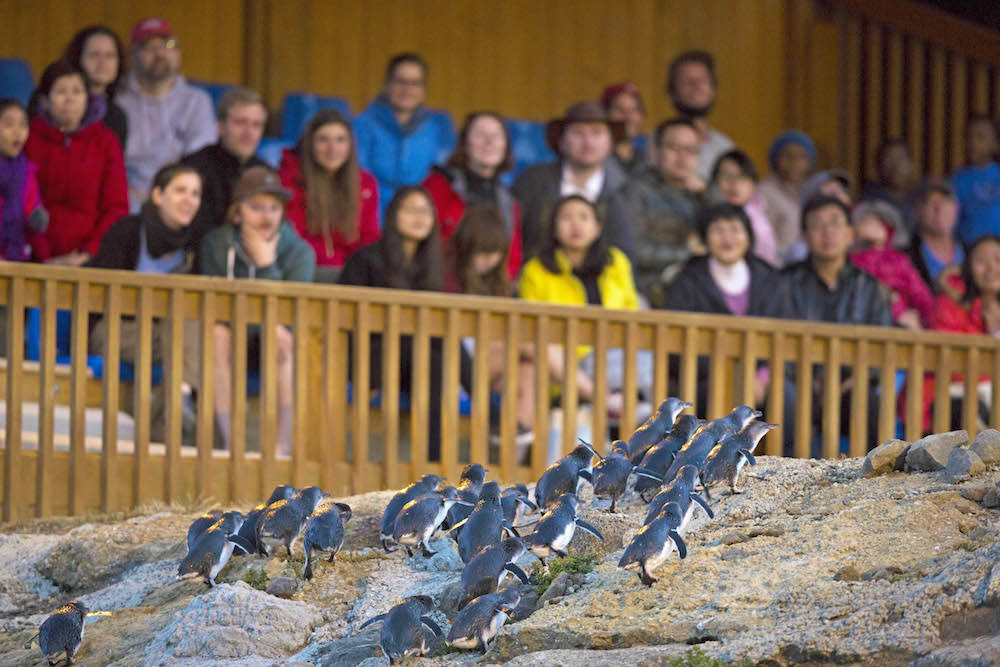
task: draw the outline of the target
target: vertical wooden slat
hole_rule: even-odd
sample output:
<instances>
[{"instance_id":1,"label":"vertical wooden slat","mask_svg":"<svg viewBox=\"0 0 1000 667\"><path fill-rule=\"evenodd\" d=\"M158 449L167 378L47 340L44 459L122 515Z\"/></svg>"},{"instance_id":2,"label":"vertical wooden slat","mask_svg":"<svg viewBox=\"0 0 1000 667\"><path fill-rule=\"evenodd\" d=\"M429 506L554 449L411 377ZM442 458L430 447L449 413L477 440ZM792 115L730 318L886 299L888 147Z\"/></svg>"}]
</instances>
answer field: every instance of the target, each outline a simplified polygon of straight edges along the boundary
<instances>
[{"instance_id":1,"label":"vertical wooden slat","mask_svg":"<svg viewBox=\"0 0 1000 667\"><path fill-rule=\"evenodd\" d=\"M895 436L896 371L896 344L892 342L885 342L884 347L884 353L880 379L880 398L878 420L878 442L883 442Z\"/></svg>"},{"instance_id":2,"label":"vertical wooden slat","mask_svg":"<svg viewBox=\"0 0 1000 667\"><path fill-rule=\"evenodd\" d=\"M979 347L969 347L966 356L966 366L964 376L964 387L962 407L963 419L963 424L968 433L970 438L974 438L978 430L978 395L977 388L979 372Z\"/></svg>"},{"instance_id":3,"label":"vertical wooden slat","mask_svg":"<svg viewBox=\"0 0 1000 667\"><path fill-rule=\"evenodd\" d=\"M626 325L625 332L625 346L623 351L624 363L624 399L620 425L620 437L626 439L632 433L636 426L637 376L638 323L631 319ZM595 433L595 447L604 444L598 442L598 437ZM599 452L604 450L598 448Z\"/></svg>"},{"instance_id":4,"label":"vertical wooden slat","mask_svg":"<svg viewBox=\"0 0 1000 667\"><path fill-rule=\"evenodd\" d=\"M102 512L109 513L118 509L117 449L118 445L119 368L121 333L121 287L117 284L112 284L107 287L104 312L104 318L107 325L107 334L104 355L105 372L103 382L102 437L100 500Z\"/></svg>"},{"instance_id":5,"label":"vertical wooden slat","mask_svg":"<svg viewBox=\"0 0 1000 667\"><path fill-rule=\"evenodd\" d=\"M871 179L875 176L877 167L874 163L874 152L882 140L882 107L886 102L883 89L883 65L882 28L877 24L870 22L866 24L865 39L867 48L865 55L865 90L862 103L866 105L865 114L864 140L861 160L863 177Z\"/></svg>"},{"instance_id":6,"label":"vertical wooden slat","mask_svg":"<svg viewBox=\"0 0 1000 667\"><path fill-rule=\"evenodd\" d=\"M950 84L950 107L947 111L946 129L950 130L950 134L946 135L950 150L946 154L945 173L949 174L965 163L966 144L965 139L965 120L969 114L967 89L968 75L968 68L966 59L956 54L952 53L948 56L949 66L948 80Z\"/></svg>"},{"instance_id":7,"label":"vertical wooden slat","mask_svg":"<svg viewBox=\"0 0 1000 667\"><path fill-rule=\"evenodd\" d=\"M667 375L669 360L666 344L667 336L667 327L665 323L659 321L656 325L654 336L654 354L653 395L651 399L654 409L668 396Z\"/></svg>"},{"instance_id":8,"label":"vertical wooden slat","mask_svg":"<svg viewBox=\"0 0 1000 667\"><path fill-rule=\"evenodd\" d=\"M862 25L857 19L847 17L842 24L841 31L844 65L841 71L841 88L844 92L841 103L842 107L841 113L842 123L840 148L843 156L843 166L852 174L859 174L863 158L861 154L862 130L861 112L865 101L861 94L862 68Z\"/></svg>"},{"instance_id":9,"label":"vertical wooden slat","mask_svg":"<svg viewBox=\"0 0 1000 667\"><path fill-rule=\"evenodd\" d=\"M232 365L230 411L230 461L229 468L230 496L235 500L244 499L249 492L257 495L257 491L251 491L245 474L246 430L247 332L247 295L241 292L236 294L233 303L230 356Z\"/></svg>"},{"instance_id":10,"label":"vertical wooden slat","mask_svg":"<svg viewBox=\"0 0 1000 667\"><path fill-rule=\"evenodd\" d=\"M926 98L924 86L925 78L925 61L926 45L922 40L912 37L908 39L907 56L907 83L910 103L907 110L907 138L912 154L914 165L914 174L926 174L925 145L925 130L927 121Z\"/></svg>"},{"instance_id":11,"label":"vertical wooden slat","mask_svg":"<svg viewBox=\"0 0 1000 667\"><path fill-rule=\"evenodd\" d=\"M212 454L214 443L214 385L215 359L214 330L216 317L215 292L206 290L200 296L199 346L200 372L197 396L196 437L197 449L196 495L199 500L204 500L212 496L211 484L212 474Z\"/></svg>"},{"instance_id":12,"label":"vertical wooden slat","mask_svg":"<svg viewBox=\"0 0 1000 667\"><path fill-rule=\"evenodd\" d=\"M515 467L520 463L516 458L516 430L521 368L520 363L520 319L516 312L508 312L505 317L504 330L505 334L504 363L504 380L501 398L501 421L500 430L501 440L500 459L502 480L512 481L515 477ZM531 448L538 449L544 445L537 437L538 429L537 424L534 430L536 438ZM477 351L481 343L477 340Z\"/></svg>"},{"instance_id":13,"label":"vertical wooden slat","mask_svg":"<svg viewBox=\"0 0 1000 667\"><path fill-rule=\"evenodd\" d=\"M942 345L939 354L935 372L933 414L933 421L932 428L935 433L950 431L951 421L951 401L949 393L951 378L952 348L947 345Z\"/></svg>"},{"instance_id":14,"label":"vertical wooden slat","mask_svg":"<svg viewBox=\"0 0 1000 667\"><path fill-rule=\"evenodd\" d=\"M990 105L990 71L987 65L980 63L974 63L972 66L972 84L973 88L970 96L973 106L969 111L975 113L988 113Z\"/></svg>"},{"instance_id":15,"label":"vertical wooden slat","mask_svg":"<svg viewBox=\"0 0 1000 667\"><path fill-rule=\"evenodd\" d=\"M602 316L596 321L595 342L594 350L595 358L592 409L592 424L594 445L598 452L603 452L606 443L608 430L607 421L607 409L606 400L608 393L607 354L609 333L608 328L608 320ZM619 436L625 435L627 438L628 432Z\"/></svg>"},{"instance_id":16,"label":"vertical wooden slat","mask_svg":"<svg viewBox=\"0 0 1000 667\"><path fill-rule=\"evenodd\" d=\"M179 288L174 288L170 290L169 307L169 315L165 323L169 328L169 339L163 384L165 395L165 433L166 457L164 469L164 497L167 502L176 502L180 500L181 476L181 391L183 360L183 327L184 323L183 302L183 291Z\"/></svg>"},{"instance_id":17,"label":"vertical wooden slat","mask_svg":"<svg viewBox=\"0 0 1000 667\"><path fill-rule=\"evenodd\" d=\"M304 486L306 479L306 466L311 454L307 448L307 440L310 399L309 392L309 374L310 366L309 351L310 333L307 321L307 300L300 296L295 299L293 310L293 331L294 335L293 354L293 416L291 450L292 458L292 484L297 487Z\"/></svg>"},{"instance_id":18,"label":"vertical wooden slat","mask_svg":"<svg viewBox=\"0 0 1000 667\"><path fill-rule=\"evenodd\" d=\"M574 316L569 316L566 321L566 334L564 348L565 362L565 370L561 403L563 412L562 447L563 456L567 454L577 446L577 411L578 403L577 370L578 366L577 345L579 337L579 320ZM594 354L600 354L595 349Z\"/></svg>"},{"instance_id":19,"label":"vertical wooden slat","mask_svg":"<svg viewBox=\"0 0 1000 667\"><path fill-rule=\"evenodd\" d=\"M549 432L549 408L551 399L549 385L548 343L549 339L549 320L547 315L539 315L536 320L535 337L535 401L536 405L534 425L535 437L535 444L532 449L531 460L532 475L535 480L547 464Z\"/></svg>"},{"instance_id":20,"label":"vertical wooden slat","mask_svg":"<svg viewBox=\"0 0 1000 667\"><path fill-rule=\"evenodd\" d=\"M871 358L871 351L868 340L862 338L857 340L857 349L856 362L852 370L853 386L851 393L850 448L850 457L857 457L864 456L870 447L876 443L868 443L869 421L868 409L869 397L869 381Z\"/></svg>"},{"instance_id":21,"label":"vertical wooden slat","mask_svg":"<svg viewBox=\"0 0 1000 667\"><path fill-rule=\"evenodd\" d=\"M49 516L52 512L52 470L54 435L54 411L58 388L55 381L56 349L57 285L55 280L44 280L43 285L41 308L40 345L40 388L38 461L36 483L36 514L40 517Z\"/></svg>"},{"instance_id":22,"label":"vertical wooden slat","mask_svg":"<svg viewBox=\"0 0 1000 667\"><path fill-rule=\"evenodd\" d=\"M346 421L344 417L347 413L345 390L347 384L346 369L340 327L339 301L331 298L324 303L324 346L323 350L324 380L324 394L323 425L325 437L321 449L321 473L322 487L333 492L336 478L337 464L346 462ZM338 486L338 494L346 494L350 492L350 486L348 480L341 480Z\"/></svg>"},{"instance_id":23,"label":"vertical wooden slat","mask_svg":"<svg viewBox=\"0 0 1000 667\"><path fill-rule=\"evenodd\" d=\"M905 438L912 443L922 436L923 423L922 415L923 403L924 349L922 344L914 343L911 347L907 376Z\"/></svg>"},{"instance_id":24,"label":"vertical wooden slat","mask_svg":"<svg viewBox=\"0 0 1000 667\"><path fill-rule=\"evenodd\" d=\"M278 302L276 294L269 294L264 298L263 320L260 327L260 359L259 364L260 388L259 415L260 413L259 440L260 461L259 492L261 497L266 498L275 484L274 472L277 440L278 383L277 370L277 350ZM234 393L244 393L245 385L234 385Z\"/></svg>"},{"instance_id":25,"label":"vertical wooden slat","mask_svg":"<svg viewBox=\"0 0 1000 667\"><path fill-rule=\"evenodd\" d=\"M448 308L446 316L446 330L444 340L441 406L442 421L441 428L441 462L444 476L449 479L456 479L458 475L458 437L459 367L459 312L457 308ZM488 355L488 349L481 352Z\"/></svg>"},{"instance_id":26,"label":"vertical wooden slat","mask_svg":"<svg viewBox=\"0 0 1000 667\"><path fill-rule=\"evenodd\" d=\"M796 428L793 450L796 458L809 458L811 449L810 442L812 427L813 377L811 352L812 344L812 338L810 334L802 334L800 340L800 352L797 365L796 388L797 399Z\"/></svg>"},{"instance_id":27,"label":"vertical wooden slat","mask_svg":"<svg viewBox=\"0 0 1000 667\"><path fill-rule=\"evenodd\" d=\"M85 493L86 482L85 459L86 449L85 434L86 384L88 375L87 358L87 346L88 308L90 287L88 281L82 280L74 284L74 306L71 317L71 368L70 439L70 490L69 515L78 515L84 513L86 508Z\"/></svg>"},{"instance_id":28,"label":"vertical wooden slat","mask_svg":"<svg viewBox=\"0 0 1000 667\"><path fill-rule=\"evenodd\" d=\"M381 384L382 401L381 406L384 428L384 463L386 471L386 486L393 489L401 486L398 476L399 404L400 360L400 308L398 304L391 304L387 309L385 331L382 337L382 350L383 360Z\"/></svg>"},{"instance_id":29,"label":"vertical wooden slat","mask_svg":"<svg viewBox=\"0 0 1000 667\"><path fill-rule=\"evenodd\" d=\"M708 414L710 419L722 417L728 412L731 406L727 406L728 399L725 394L727 365L728 361L724 344L725 330L717 329L713 332L712 341L712 352L710 358L708 406Z\"/></svg>"},{"instance_id":30,"label":"vertical wooden slat","mask_svg":"<svg viewBox=\"0 0 1000 667\"><path fill-rule=\"evenodd\" d=\"M21 469L24 460L21 453L22 445L22 369L24 361L24 300L25 281L23 277L12 277L8 282L6 325L8 343L6 353L7 362L6 403L6 418L4 438L4 488L2 514L4 522L14 521L22 513L19 506L26 500L21 497L22 477L24 473Z\"/></svg>"},{"instance_id":31,"label":"vertical wooden slat","mask_svg":"<svg viewBox=\"0 0 1000 667\"><path fill-rule=\"evenodd\" d=\"M354 334L352 437L352 494L363 492L362 486L368 457L369 427L370 359L370 324L369 320L370 304L360 300L357 304ZM414 477L419 476L419 471L426 456L426 450L419 450L417 443L426 443L411 425L411 439L413 446L411 462L415 466ZM415 403L411 408L411 418L417 410Z\"/></svg>"},{"instance_id":32,"label":"vertical wooden slat","mask_svg":"<svg viewBox=\"0 0 1000 667\"><path fill-rule=\"evenodd\" d=\"M946 131L946 104L947 98L946 89L947 85L946 74L946 55L944 49L939 47L932 47L930 53L930 76L931 88L927 93L927 102L930 106L929 128L930 132L930 143L928 147L929 161L927 171L930 175L937 176L945 175L946 167L945 161L946 147L949 136Z\"/></svg>"},{"instance_id":33,"label":"vertical wooden slat","mask_svg":"<svg viewBox=\"0 0 1000 667\"><path fill-rule=\"evenodd\" d=\"M150 418L150 403L152 356L153 294L152 287L142 285L139 289L136 321L138 326L137 357L136 361L133 404L134 408L134 436L132 506L141 505L149 496L150 476L149 453Z\"/></svg>"},{"instance_id":34,"label":"vertical wooden slat","mask_svg":"<svg viewBox=\"0 0 1000 667\"><path fill-rule=\"evenodd\" d=\"M695 411L701 406L697 406L697 388L696 384L697 376L697 342L698 330L692 324L684 327L684 335L680 365L681 382L680 380L681 393L680 398L693 404L689 411Z\"/></svg>"},{"instance_id":35,"label":"vertical wooden slat","mask_svg":"<svg viewBox=\"0 0 1000 667\"><path fill-rule=\"evenodd\" d=\"M828 342L828 348L825 363L825 369L823 393L822 446L822 457L828 459L838 459L839 449L841 398L840 386L841 368L841 340L836 337L831 337Z\"/></svg>"},{"instance_id":36,"label":"vertical wooden slat","mask_svg":"<svg viewBox=\"0 0 1000 667\"><path fill-rule=\"evenodd\" d=\"M494 347L488 336L488 320L490 313L486 310L481 310L476 313L475 328L475 354L473 360L473 376L470 444L470 461L484 463L488 460L487 439L489 428L490 386L489 367L488 363ZM515 365L514 371L516 380L517 369ZM502 453L505 445L501 444ZM503 459L501 452L501 464Z\"/></svg>"},{"instance_id":37,"label":"vertical wooden slat","mask_svg":"<svg viewBox=\"0 0 1000 667\"><path fill-rule=\"evenodd\" d=\"M890 29L886 31L885 40L886 52L888 57L887 70L888 75L884 85L884 112L886 116L886 129L889 137L899 137L903 135L904 93L904 79L903 75L904 63L904 49L903 36L897 31Z\"/></svg>"},{"instance_id":38,"label":"vertical wooden slat","mask_svg":"<svg viewBox=\"0 0 1000 667\"><path fill-rule=\"evenodd\" d=\"M741 380L742 388L742 403L755 407L755 396L754 392L756 372L756 360L754 353L755 333L751 331L746 331L743 335L741 358L741 364L742 376Z\"/></svg>"},{"instance_id":39,"label":"vertical wooden slat","mask_svg":"<svg viewBox=\"0 0 1000 667\"><path fill-rule=\"evenodd\" d=\"M784 385L785 375L784 344L785 337L781 331L774 331L770 359L769 357L770 382L767 406L767 419L769 423L781 424L781 428L771 430L765 437L765 454L772 456L783 455L783 435L790 426L784 423Z\"/></svg>"},{"instance_id":40,"label":"vertical wooden slat","mask_svg":"<svg viewBox=\"0 0 1000 667\"><path fill-rule=\"evenodd\" d=\"M413 450L416 454L416 461L422 471L427 468L429 456L428 423L430 363L430 339L429 335L430 321L430 309L425 306L418 308L415 332L413 339L413 357L414 361L413 376L413 383L411 387L411 439Z\"/></svg>"}]
</instances>

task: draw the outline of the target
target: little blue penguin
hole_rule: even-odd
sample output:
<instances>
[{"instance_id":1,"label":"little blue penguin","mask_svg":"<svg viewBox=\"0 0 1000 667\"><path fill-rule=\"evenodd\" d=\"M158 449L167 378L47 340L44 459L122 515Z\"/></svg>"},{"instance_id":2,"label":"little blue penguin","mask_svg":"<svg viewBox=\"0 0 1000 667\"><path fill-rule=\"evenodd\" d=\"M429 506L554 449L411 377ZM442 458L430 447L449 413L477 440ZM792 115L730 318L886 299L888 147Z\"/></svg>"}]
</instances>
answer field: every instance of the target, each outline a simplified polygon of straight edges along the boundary
<instances>
[{"instance_id":1,"label":"little blue penguin","mask_svg":"<svg viewBox=\"0 0 1000 667\"><path fill-rule=\"evenodd\" d=\"M462 592L458 609L463 609L466 605L479 596L496 592L507 573L512 573L523 583L529 583L527 575L515 563L526 551L524 543L517 538L508 538L499 543L488 546L475 555L464 568L461 576Z\"/></svg>"},{"instance_id":2,"label":"little blue penguin","mask_svg":"<svg viewBox=\"0 0 1000 667\"><path fill-rule=\"evenodd\" d=\"M510 534L516 535L516 531L503 517L499 484L493 480L484 484L478 501L468 517L457 524L449 531L456 540L459 554L464 564L484 547L496 543L502 538L504 529Z\"/></svg>"},{"instance_id":3,"label":"little blue penguin","mask_svg":"<svg viewBox=\"0 0 1000 667\"><path fill-rule=\"evenodd\" d=\"M652 576L652 572L664 562L675 547L681 559L686 558L687 552L686 545L677 530L683 519L680 507L675 502L668 502L653 521L643 526L631 540L617 566L629 570L636 570L641 582L647 586L652 586L658 579Z\"/></svg>"},{"instance_id":4,"label":"little blue penguin","mask_svg":"<svg viewBox=\"0 0 1000 667\"><path fill-rule=\"evenodd\" d=\"M708 504L696 490L700 480L700 474L696 466L688 464L682 467L677 474L653 499L650 504L644 521L644 525L653 521L667 503L676 501L682 514L682 521L677 530L682 536L694 510L694 502L703 508L710 518L714 518L714 513Z\"/></svg>"},{"instance_id":5,"label":"little blue penguin","mask_svg":"<svg viewBox=\"0 0 1000 667\"><path fill-rule=\"evenodd\" d=\"M450 509L442 525L444 529L449 529L470 515L470 507L474 506L478 499L483 487L488 469L478 463L473 463L466 466L461 474L457 490L459 499L467 502L470 505L457 504Z\"/></svg>"},{"instance_id":6,"label":"little blue penguin","mask_svg":"<svg viewBox=\"0 0 1000 667\"><path fill-rule=\"evenodd\" d=\"M360 630L376 622L382 622L379 645L391 664L402 658L410 656L424 656L429 650L421 626L426 625L436 636L444 636L441 628L427 615L433 611L433 601L429 596L419 595L403 599L386 612L365 621L358 629Z\"/></svg>"},{"instance_id":7,"label":"little blue penguin","mask_svg":"<svg viewBox=\"0 0 1000 667\"><path fill-rule=\"evenodd\" d=\"M189 527L187 534L187 549L189 553L193 545L199 536L219 519L222 515L222 510L211 510L196 518Z\"/></svg>"},{"instance_id":8,"label":"little blue penguin","mask_svg":"<svg viewBox=\"0 0 1000 667\"><path fill-rule=\"evenodd\" d=\"M741 405L734 408L725 416L716 421L723 421L727 422L733 431L737 432L744 428L750 421L762 416L763 413L747 405Z\"/></svg>"},{"instance_id":9,"label":"little blue penguin","mask_svg":"<svg viewBox=\"0 0 1000 667\"><path fill-rule=\"evenodd\" d=\"M89 611L83 603L73 600L58 609L45 620L40 627L38 637L39 646L43 655L50 665L54 665L61 660L66 660L69 664L73 664L75 655L81 645L84 632L84 620Z\"/></svg>"},{"instance_id":10,"label":"little blue penguin","mask_svg":"<svg viewBox=\"0 0 1000 667\"><path fill-rule=\"evenodd\" d=\"M724 437L738 429L732 428L732 421L727 417L711 421L701 426L677 454L664 476L665 479L671 479L676 476L677 471L684 465L692 464L700 468L708 454ZM758 413L752 413L749 419L754 419L753 415Z\"/></svg>"},{"instance_id":11,"label":"little blue penguin","mask_svg":"<svg viewBox=\"0 0 1000 667\"><path fill-rule=\"evenodd\" d=\"M499 632L506 621L511 618L521 599L521 592L515 587L507 587L500 591L480 596L473 600L459 612L452 625L446 641L451 646L462 649L472 649L481 648L484 654L488 649L488 644Z\"/></svg>"},{"instance_id":12,"label":"little blue penguin","mask_svg":"<svg viewBox=\"0 0 1000 667\"><path fill-rule=\"evenodd\" d=\"M523 538L525 546L545 564L545 558L553 554L563 557L567 556L566 549L573 537L577 526L601 540L604 539L600 532L588 523L578 517L577 513L579 502L575 494L567 493L560 496L556 504L540 519L533 532Z\"/></svg>"},{"instance_id":13,"label":"little blue penguin","mask_svg":"<svg viewBox=\"0 0 1000 667\"><path fill-rule=\"evenodd\" d=\"M659 483L663 483L663 478L654 472L633 464L628 456L628 445L623 441L617 440L611 446L607 455L600 458L593 470L593 481L594 497L611 500L610 512L615 513L618 498L625 492L628 479L632 473L654 479Z\"/></svg>"},{"instance_id":14,"label":"little blue penguin","mask_svg":"<svg viewBox=\"0 0 1000 667\"><path fill-rule=\"evenodd\" d=\"M701 478L706 497L710 498L710 487L722 481L728 480L732 494L742 493L737 484L740 471L746 463L757 464L753 453L761 438L769 431L779 425L756 421L751 421L742 430L723 439L707 456L701 471Z\"/></svg>"},{"instance_id":15,"label":"little blue penguin","mask_svg":"<svg viewBox=\"0 0 1000 667\"><path fill-rule=\"evenodd\" d=\"M311 486L300 490L290 498L272 503L266 508L260 519L258 529L258 542L263 546L266 556L279 545L284 545L290 557L291 548L312 512L316 509L324 494L317 486Z\"/></svg>"},{"instance_id":16,"label":"little blue penguin","mask_svg":"<svg viewBox=\"0 0 1000 667\"><path fill-rule=\"evenodd\" d=\"M393 540L405 546L409 556L413 555L411 547L420 544L423 549L423 555L428 558L436 553L429 548L428 541L435 530L441 525L450 509L456 504L474 505L475 503L460 499L455 487L447 486L437 492L426 494L407 503L398 514L393 531Z\"/></svg>"},{"instance_id":17,"label":"little blue penguin","mask_svg":"<svg viewBox=\"0 0 1000 667\"><path fill-rule=\"evenodd\" d=\"M327 562L333 562L337 554L343 546L344 538L344 523L350 520L352 513L351 507L346 504L337 502L318 508L312 513L307 522L303 539L303 547L306 557L303 575L305 579L311 579L313 575L312 564L312 550L331 552Z\"/></svg>"},{"instance_id":18,"label":"little blue penguin","mask_svg":"<svg viewBox=\"0 0 1000 667\"><path fill-rule=\"evenodd\" d=\"M279 501L292 498L296 490L290 485L285 484L276 487L266 502L258 505L251 510L239 532L239 536L254 547L251 553L257 553L261 555L267 555L265 545L257 539L260 519L266 510L268 506ZM241 551L234 555L242 555Z\"/></svg>"},{"instance_id":19,"label":"little blue penguin","mask_svg":"<svg viewBox=\"0 0 1000 667\"><path fill-rule=\"evenodd\" d=\"M666 474L677 453L701 425L707 422L693 415L685 414L679 416L667 437L648 450L642 460L640 466L662 476ZM639 493L643 493L657 486L655 482L649 479L637 478L634 490Z\"/></svg>"},{"instance_id":20,"label":"little blue penguin","mask_svg":"<svg viewBox=\"0 0 1000 667\"><path fill-rule=\"evenodd\" d=\"M179 565L178 577L201 576L211 587L216 585L215 578L231 558L234 548L239 548L249 553L252 547L239 536L238 532L244 521L243 514L232 511L224 513L217 522L199 536L186 556Z\"/></svg>"},{"instance_id":21,"label":"little blue penguin","mask_svg":"<svg viewBox=\"0 0 1000 667\"><path fill-rule=\"evenodd\" d=\"M681 412L692 404L673 397L668 397L659 406L656 411L646 422L636 429L628 440L627 453L633 464L639 464L648 449L665 438Z\"/></svg>"},{"instance_id":22,"label":"little blue penguin","mask_svg":"<svg viewBox=\"0 0 1000 667\"><path fill-rule=\"evenodd\" d=\"M578 494L581 479L592 483L592 458L597 454L590 445L583 443L573 450L570 454L547 467L538 481L534 490L535 503L539 509L547 509L549 505L556 503L562 494Z\"/></svg>"},{"instance_id":23,"label":"little blue penguin","mask_svg":"<svg viewBox=\"0 0 1000 667\"><path fill-rule=\"evenodd\" d=\"M410 501L436 490L441 483L445 481L443 477L432 474L428 474L395 494L386 507L383 513L380 535L383 547L387 553L391 552L389 546L391 542L396 519L401 509Z\"/></svg>"},{"instance_id":24,"label":"little blue penguin","mask_svg":"<svg viewBox=\"0 0 1000 667\"><path fill-rule=\"evenodd\" d=\"M520 483L504 489L501 495L501 504L505 520L512 526L516 526L523 517L525 506L533 511L537 510L537 506L530 500L527 485Z\"/></svg>"}]
</instances>

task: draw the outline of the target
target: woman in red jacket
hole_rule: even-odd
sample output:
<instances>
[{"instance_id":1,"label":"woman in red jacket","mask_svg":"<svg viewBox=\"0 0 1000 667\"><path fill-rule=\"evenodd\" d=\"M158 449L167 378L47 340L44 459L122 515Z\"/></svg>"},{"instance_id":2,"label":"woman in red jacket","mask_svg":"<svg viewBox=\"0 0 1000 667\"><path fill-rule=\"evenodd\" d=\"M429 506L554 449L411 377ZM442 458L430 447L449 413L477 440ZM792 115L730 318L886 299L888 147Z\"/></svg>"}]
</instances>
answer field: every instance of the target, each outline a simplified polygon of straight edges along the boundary
<instances>
[{"instance_id":1,"label":"woman in red jacket","mask_svg":"<svg viewBox=\"0 0 1000 667\"><path fill-rule=\"evenodd\" d=\"M466 116L455 151L449 159L446 167L435 167L423 184L435 203L442 237L446 242L455 231L465 212L466 203L493 203L501 212L511 242L506 264L509 277L516 278L522 264L520 206L508 188L500 183L499 175L513 168L514 163L509 133L501 117L494 112L475 112Z\"/></svg>"},{"instance_id":2,"label":"woman in red jacket","mask_svg":"<svg viewBox=\"0 0 1000 667\"><path fill-rule=\"evenodd\" d=\"M373 176L359 167L356 144L350 124L338 111L328 109L317 112L308 123L297 146L283 152L279 173L283 185L292 191L293 196L286 206L285 214L299 233L315 250L317 266L342 268L350 255L361 247L379 239L377 184Z\"/></svg>"},{"instance_id":3,"label":"woman in red jacket","mask_svg":"<svg viewBox=\"0 0 1000 667\"><path fill-rule=\"evenodd\" d=\"M32 120L25 150L27 157L38 166L38 179L42 200L51 217L46 231L32 238L31 244L36 260L80 266L96 253L104 234L114 222L128 213L126 175L122 150L116 136L102 122L105 104L98 98L88 98L85 76L80 69L64 61L58 61L46 67L39 84L40 113Z\"/></svg>"}]
</instances>

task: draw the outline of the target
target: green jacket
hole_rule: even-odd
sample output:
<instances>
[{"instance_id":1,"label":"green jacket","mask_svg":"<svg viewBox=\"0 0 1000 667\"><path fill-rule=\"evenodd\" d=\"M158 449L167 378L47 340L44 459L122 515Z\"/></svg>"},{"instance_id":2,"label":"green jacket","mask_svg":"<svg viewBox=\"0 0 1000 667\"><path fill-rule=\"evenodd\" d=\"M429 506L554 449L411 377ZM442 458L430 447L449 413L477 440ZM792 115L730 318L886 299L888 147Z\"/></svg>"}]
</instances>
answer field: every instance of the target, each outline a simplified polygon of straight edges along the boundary
<instances>
[{"instance_id":1,"label":"green jacket","mask_svg":"<svg viewBox=\"0 0 1000 667\"><path fill-rule=\"evenodd\" d=\"M199 247L199 264L201 274L211 276L305 282L313 282L316 264L314 251L297 233L287 221L283 221L280 227L276 261L269 266L255 267L243 248L238 227L228 224L217 227L204 236Z\"/></svg>"}]
</instances>

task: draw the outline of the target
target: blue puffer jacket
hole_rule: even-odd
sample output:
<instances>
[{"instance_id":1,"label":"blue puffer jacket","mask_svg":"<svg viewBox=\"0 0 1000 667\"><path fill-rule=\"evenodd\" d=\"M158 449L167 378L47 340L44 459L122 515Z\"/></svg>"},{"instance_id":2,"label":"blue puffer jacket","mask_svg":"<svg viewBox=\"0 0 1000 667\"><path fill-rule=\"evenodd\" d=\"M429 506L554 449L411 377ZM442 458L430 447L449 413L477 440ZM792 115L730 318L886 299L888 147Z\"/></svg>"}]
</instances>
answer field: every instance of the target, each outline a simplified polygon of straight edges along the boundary
<instances>
[{"instance_id":1,"label":"blue puffer jacket","mask_svg":"<svg viewBox=\"0 0 1000 667\"><path fill-rule=\"evenodd\" d=\"M386 206L399 187L421 183L434 164L443 164L455 147L456 135L452 119L447 112L419 107L405 128L400 126L384 95L380 95L355 120L354 125L360 165L374 175L378 182L380 213L378 218L382 219Z\"/></svg>"}]
</instances>

